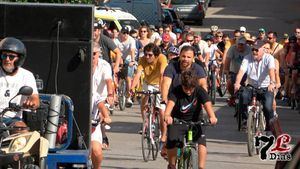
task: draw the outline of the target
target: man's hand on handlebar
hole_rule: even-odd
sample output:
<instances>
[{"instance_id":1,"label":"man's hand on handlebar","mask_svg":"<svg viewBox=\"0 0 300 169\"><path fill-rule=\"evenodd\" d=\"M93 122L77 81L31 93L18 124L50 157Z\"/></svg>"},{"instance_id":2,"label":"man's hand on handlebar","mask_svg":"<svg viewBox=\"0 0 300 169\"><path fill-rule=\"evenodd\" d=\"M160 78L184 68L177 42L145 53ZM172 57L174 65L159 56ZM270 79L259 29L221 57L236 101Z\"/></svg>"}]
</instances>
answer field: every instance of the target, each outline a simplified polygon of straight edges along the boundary
<instances>
[{"instance_id":1,"label":"man's hand on handlebar","mask_svg":"<svg viewBox=\"0 0 300 169\"><path fill-rule=\"evenodd\" d=\"M173 118L172 117L167 115L167 116L164 117L164 121L165 121L167 125L171 125L173 122Z\"/></svg>"},{"instance_id":2,"label":"man's hand on handlebar","mask_svg":"<svg viewBox=\"0 0 300 169\"><path fill-rule=\"evenodd\" d=\"M110 124L112 121L110 117L108 116L109 117L104 117L102 121L101 122L101 123Z\"/></svg>"},{"instance_id":3,"label":"man's hand on handlebar","mask_svg":"<svg viewBox=\"0 0 300 169\"><path fill-rule=\"evenodd\" d=\"M24 101L22 107L23 105L23 108L35 109L37 106L34 102L31 97L29 97Z\"/></svg>"}]
</instances>

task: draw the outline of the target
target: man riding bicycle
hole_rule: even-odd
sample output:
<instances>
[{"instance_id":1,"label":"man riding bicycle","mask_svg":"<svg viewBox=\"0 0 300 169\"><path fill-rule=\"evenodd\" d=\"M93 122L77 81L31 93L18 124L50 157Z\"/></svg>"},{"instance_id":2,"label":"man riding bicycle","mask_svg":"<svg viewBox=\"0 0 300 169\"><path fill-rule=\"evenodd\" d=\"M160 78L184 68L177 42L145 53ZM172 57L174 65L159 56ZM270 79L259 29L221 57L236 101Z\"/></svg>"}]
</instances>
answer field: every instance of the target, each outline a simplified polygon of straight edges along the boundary
<instances>
[{"instance_id":1,"label":"man riding bicycle","mask_svg":"<svg viewBox=\"0 0 300 169\"><path fill-rule=\"evenodd\" d=\"M144 74L144 79L143 90L146 91L150 90L153 91L161 91L161 87L163 74L165 69L167 65L167 57L160 53L160 50L158 46L157 47L154 43L150 43L144 47L144 57L140 58L138 65L136 74L134 77L131 87L131 91L135 91L134 90L138 83L143 70ZM157 95L156 103L155 107L159 108L160 114L160 119L163 119L164 105L160 104L161 100L160 95ZM162 136L161 140L164 142L167 139L163 136L165 136L166 126L163 121L164 120L160 120L160 124ZM142 100L141 109L142 118L144 121L145 105L146 103L147 105L147 99L145 96Z\"/></svg>"},{"instance_id":2,"label":"man riding bicycle","mask_svg":"<svg viewBox=\"0 0 300 169\"><path fill-rule=\"evenodd\" d=\"M257 88L262 91L257 94L257 99L261 102L263 106L263 110L266 121L266 131L270 132L270 127L269 122L274 116L273 103L274 93L276 83L275 80L275 66L274 57L266 52L261 43L252 47L252 51L249 55L245 56L243 60L235 81L234 88L234 92L237 92L240 88L240 83L244 74L247 73L248 86L254 86L252 87ZM242 118L244 121L244 125L246 125L247 113L247 106L248 106L253 94L251 89L245 87L242 91L240 101L240 111L242 114Z\"/></svg>"},{"instance_id":3,"label":"man riding bicycle","mask_svg":"<svg viewBox=\"0 0 300 169\"><path fill-rule=\"evenodd\" d=\"M217 119L213 110L212 104L206 91L202 87L198 86L197 78L192 68L185 71L181 75L181 82L182 84L176 87L170 92L166 109L164 119L169 126L168 127L167 147L168 151L168 163L169 161L168 169L175 169L176 161L177 149L176 147L179 142L179 147L182 147L183 139L187 131L186 125L172 125L173 121L173 118L181 119L188 122L191 121L195 122L199 121L201 110L203 104L208 116L211 124L213 125L217 123ZM206 140L204 132L201 126L197 126L198 131L192 141L198 142L198 164L199 168L204 169L205 165L207 151L206 150Z\"/></svg>"}]
</instances>

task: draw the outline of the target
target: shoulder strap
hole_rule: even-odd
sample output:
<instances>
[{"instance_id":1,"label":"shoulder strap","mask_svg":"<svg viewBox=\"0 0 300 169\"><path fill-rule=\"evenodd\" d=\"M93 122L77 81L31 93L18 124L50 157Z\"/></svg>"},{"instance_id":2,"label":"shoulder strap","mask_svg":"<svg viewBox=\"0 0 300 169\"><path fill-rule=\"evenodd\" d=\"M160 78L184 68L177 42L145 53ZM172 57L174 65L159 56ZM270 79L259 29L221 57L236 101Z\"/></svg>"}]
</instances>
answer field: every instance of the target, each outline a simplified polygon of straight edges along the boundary
<instances>
[{"instance_id":1,"label":"shoulder strap","mask_svg":"<svg viewBox=\"0 0 300 169\"><path fill-rule=\"evenodd\" d=\"M279 45L279 43L278 43L275 48L271 54L272 56L274 54Z\"/></svg>"}]
</instances>

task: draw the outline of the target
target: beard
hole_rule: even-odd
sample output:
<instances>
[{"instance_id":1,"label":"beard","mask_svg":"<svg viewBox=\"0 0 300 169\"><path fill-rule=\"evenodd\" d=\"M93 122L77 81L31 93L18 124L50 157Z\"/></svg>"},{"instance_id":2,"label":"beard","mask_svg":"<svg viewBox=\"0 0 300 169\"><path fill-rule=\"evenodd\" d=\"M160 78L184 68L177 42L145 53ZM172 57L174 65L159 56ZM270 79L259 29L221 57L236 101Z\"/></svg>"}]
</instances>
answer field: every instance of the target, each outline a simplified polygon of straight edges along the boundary
<instances>
[{"instance_id":1,"label":"beard","mask_svg":"<svg viewBox=\"0 0 300 169\"><path fill-rule=\"evenodd\" d=\"M13 73L14 69L15 71L15 66L7 65L2 65L2 68L8 73Z\"/></svg>"}]
</instances>

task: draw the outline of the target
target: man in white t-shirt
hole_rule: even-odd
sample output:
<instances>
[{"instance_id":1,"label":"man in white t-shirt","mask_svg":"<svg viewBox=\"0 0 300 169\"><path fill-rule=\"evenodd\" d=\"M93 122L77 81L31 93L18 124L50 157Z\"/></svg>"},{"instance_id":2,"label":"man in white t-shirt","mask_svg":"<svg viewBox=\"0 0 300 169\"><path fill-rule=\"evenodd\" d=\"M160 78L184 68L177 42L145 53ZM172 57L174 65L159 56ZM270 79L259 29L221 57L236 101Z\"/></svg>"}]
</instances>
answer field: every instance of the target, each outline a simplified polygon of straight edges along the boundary
<instances>
[{"instance_id":1,"label":"man in white t-shirt","mask_svg":"<svg viewBox=\"0 0 300 169\"><path fill-rule=\"evenodd\" d=\"M18 92L20 88L24 86L28 86L32 88L33 92L31 96L19 96L13 99L12 102L22 106L25 108L36 109L39 107L39 97L36 84L35 78L31 72L21 67L25 61L26 55L26 48L24 44L19 40L12 37L8 37L1 40L0 45L0 53L1 57L0 62L1 66L0 71L0 112L9 106L9 102ZM4 117L3 122L7 125L21 126L26 127L25 123L21 121L22 119L22 112L10 112L5 113L3 117Z\"/></svg>"},{"instance_id":2,"label":"man in white t-shirt","mask_svg":"<svg viewBox=\"0 0 300 169\"><path fill-rule=\"evenodd\" d=\"M121 29L120 38L119 37L120 42L119 46L118 46L122 53L123 63L127 65L128 66L127 73L126 81L127 93L126 105L127 107L131 107L132 105L132 100L131 100L129 91L134 73L135 59L136 42L129 34L130 30L126 27L125 27Z\"/></svg>"},{"instance_id":3,"label":"man in white t-shirt","mask_svg":"<svg viewBox=\"0 0 300 169\"><path fill-rule=\"evenodd\" d=\"M93 51L92 64L92 72L93 76L92 85L92 102L93 106L92 113L92 120L93 128L91 138L91 152L92 162L95 169L101 168L101 163L103 158L102 151L102 139L101 125L100 121L109 124L111 121L108 110L105 106L106 100L111 106L113 103L113 96L112 75L111 68L110 64L106 61L100 58L99 57L101 53L99 43L94 43Z\"/></svg>"},{"instance_id":4,"label":"man in white t-shirt","mask_svg":"<svg viewBox=\"0 0 300 169\"><path fill-rule=\"evenodd\" d=\"M275 86L276 82L275 81L275 66L274 57L266 52L262 45L259 44L252 47L252 52L244 57L238 73L236 79L234 86L234 92L236 93L242 85L240 83L245 72L247 75L248 86L243 88L240 100L240 111L238 111L242 113L242 118L244 121L243 125L246 126L247 118L247 107L250 102L253 95L253 90L250 88L256 88L260 90L257 94L256 98L261 102L263 106L263 110L266 121L266 131L270 131L269 121L274 117L273 102Z\"/></svg>"}]
</instances>

